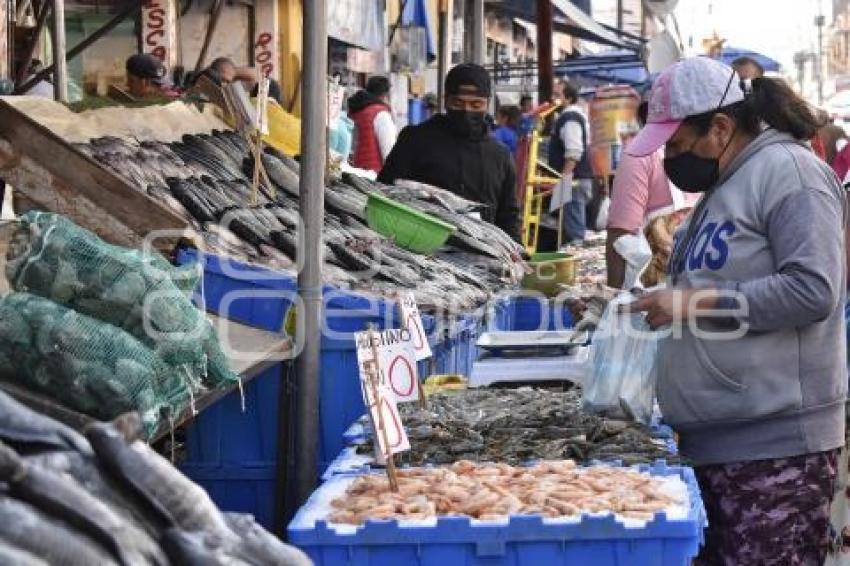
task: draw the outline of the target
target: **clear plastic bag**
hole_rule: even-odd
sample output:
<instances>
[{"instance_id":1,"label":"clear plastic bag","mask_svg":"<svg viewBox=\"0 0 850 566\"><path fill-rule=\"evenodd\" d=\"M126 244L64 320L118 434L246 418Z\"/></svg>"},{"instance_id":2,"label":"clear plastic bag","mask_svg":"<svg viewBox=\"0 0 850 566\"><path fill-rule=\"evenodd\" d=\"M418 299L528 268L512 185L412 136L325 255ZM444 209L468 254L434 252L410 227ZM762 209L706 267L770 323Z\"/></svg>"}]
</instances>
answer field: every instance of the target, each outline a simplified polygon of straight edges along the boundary
<instances>
[{"instance_id":1,"label":"clear plastic bag","mask_svg":"<svg viewBox=\"0 0 850 566\"><path fill-rule=\"evenodd\" d=\"M591 350L591 365L588 377L583 386L582 405L585 410L615 418L624 418L649 424L654 408L658 342L664 333L650 330L643 314L617 313L619 305L632 302L635 298L627 293L622 293L613 299L607 307L594 334Z\"/></svg>"}]
</instances>

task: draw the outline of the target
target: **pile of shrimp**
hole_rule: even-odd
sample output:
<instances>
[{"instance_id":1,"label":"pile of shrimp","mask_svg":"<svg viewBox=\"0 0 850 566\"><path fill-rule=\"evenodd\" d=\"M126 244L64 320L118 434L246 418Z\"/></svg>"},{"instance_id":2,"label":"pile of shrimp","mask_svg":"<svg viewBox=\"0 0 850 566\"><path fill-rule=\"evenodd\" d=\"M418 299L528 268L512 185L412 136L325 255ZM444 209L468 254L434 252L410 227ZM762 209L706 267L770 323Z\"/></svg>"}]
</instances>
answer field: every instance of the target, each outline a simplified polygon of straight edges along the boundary
<instances>
[{"instance_id":1,"label":"pile of shrimp","mask_svg":"<svg viewBox=\"0 0 850 566\"><path fill-rule=\"evenodd\" d=\"M572 460L541 462L529 467L517 467L505 464L488 464L460 461L447 468L416 468L397 470L398 492L391 491L386 475L370 475L357 478L343 496L332 501L333 512L328 518L328 522L359 525L368 520L422 520L437 516L463 516L481 520L498 520L510 515L536 514L548 518L570 517L588 513L612 512L622 517L643 520L651 520L655 513L682 502L662 493L662 481L647 474L631 469L600 466L580 469Z\"/></svg>"}]
</instances>

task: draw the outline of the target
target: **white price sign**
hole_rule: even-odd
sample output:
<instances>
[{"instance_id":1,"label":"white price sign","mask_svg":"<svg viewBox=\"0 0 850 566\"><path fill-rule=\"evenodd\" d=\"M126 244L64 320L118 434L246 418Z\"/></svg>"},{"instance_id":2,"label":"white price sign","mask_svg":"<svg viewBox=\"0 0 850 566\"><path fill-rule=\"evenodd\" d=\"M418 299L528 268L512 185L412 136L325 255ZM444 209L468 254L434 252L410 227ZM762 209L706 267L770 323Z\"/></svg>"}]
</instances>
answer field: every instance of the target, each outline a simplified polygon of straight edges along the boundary
<instances>
[{"instance_id":1,"label":"white price sign","mask_svg":"<svg viewBox=\"0 0 850 566\"><path fill-rule=\"evenodd\" d=\"M412 346L417 362L431 357L432 355L426 334L423 325L421 316L413 293L405 293L399 296L399 305L402 322L410 334Z\"/></svg>"},{"instance_id":2,"label":"white price sign","mask_svg":"<svg viewBox=\"0 0 850 566\"><path fill-rule=\"evenodd\" d=\"M379 464L385 463L388 455L410 450L410 444L397 407L397 399L412 400L418 399L418 388L415 361L408 339L402 339L409 333L404 330L390 330L381 332L374 331L355 333L355 337L363 398L370 415L376 440L376 459Z\"/></svg>"},{"instance_id":3,"label":"white price sign","mask_svg":"<svg viewBox=\"0 0 850 566\"><path fill-rule=\"evenodd\" d=\"M379 384L386 387L390 392L397 403L419 401L418 375L416 361L411 333L406 329L395 329L372 333L375 349L369 342L369 332L356 333L358 361L360 365L360 377L362 382L368 377L364 364L368 364L374 360L373 351L377 349L380 380Z\"/></svg>"}]
</instances>

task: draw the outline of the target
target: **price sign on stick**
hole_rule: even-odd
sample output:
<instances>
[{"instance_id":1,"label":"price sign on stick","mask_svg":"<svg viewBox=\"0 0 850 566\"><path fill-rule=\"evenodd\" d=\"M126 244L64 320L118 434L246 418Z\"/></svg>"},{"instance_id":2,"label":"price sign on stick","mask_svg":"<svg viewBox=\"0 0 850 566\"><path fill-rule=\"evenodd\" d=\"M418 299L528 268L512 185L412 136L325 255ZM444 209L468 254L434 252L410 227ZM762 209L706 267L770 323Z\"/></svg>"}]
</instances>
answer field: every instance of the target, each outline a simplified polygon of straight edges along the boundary
<instances>
[{"instance_id":1,"label":"price sign on stick","mask_svg":"<svg viewBox=\"0 0 850 566\"><path fill-rule=\"evenodd\" d=\"M400 340L402 331L385 331L380 333L372 330L365 332L355 333L362 391L365 404L369 412L375 432L377 463L386 463L391 485L395 484L395 471L392 455L411 449L396 403L395 394L390 385L390 381L382 363L387 357L381 354L390 340Z\"/></svg>"},{"instance_id":2,"label":"price sign on stick","mask_svg":"<svg viewBox=\"0 0 850 566\"><path fill-rule=\"evenodd\" d=\"M423 326L421 316L413 293L409 292L399 295L399 305L401 318L405 327L410 333L412 345L417 361L426 359L432 356L428 339Z\"/></svg>"},{"instance_id":3,"label":"price sign on stick","mask_svg":"<svg viewBox=\"0 0 850 566\"><path fill-rule=\"evenodd\" d=\"M409 330L403 329L395 329L373 333L379 370L379 385L387 388L396 403L412 402L420 399L418 374L415 355ZM364 362L374 362L373 345L368 343L368 333L357 333L358 355L358 361L360 365L360 378L364 381Z\"/></svg>"}]
</instances>

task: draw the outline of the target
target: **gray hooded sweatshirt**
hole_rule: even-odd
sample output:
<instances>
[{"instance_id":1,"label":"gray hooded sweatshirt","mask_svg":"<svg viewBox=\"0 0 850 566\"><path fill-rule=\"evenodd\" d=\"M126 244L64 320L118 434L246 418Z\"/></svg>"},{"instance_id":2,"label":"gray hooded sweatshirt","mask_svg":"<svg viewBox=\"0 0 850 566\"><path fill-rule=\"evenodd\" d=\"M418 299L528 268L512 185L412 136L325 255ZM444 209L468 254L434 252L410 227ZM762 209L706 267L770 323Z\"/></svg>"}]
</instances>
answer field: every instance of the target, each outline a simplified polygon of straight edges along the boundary
<instances>
[{"instance_id":1,"label":"gray hooded sweatshirt","mask_svg":"<svg viewBox=\"0 0 850 566\"><path fill-rule=\"evenodd\" d=\"M844 191L833 172L804 145L787 135L768 128L733 160L714 190L706 195L677 233L670 269L671 285L680 288L714 287L733 291L738 297L721 300L722 308L741 307L735 315L727 318L700 318L696 328L686 325L660 342L657 396L665 420L680 434L680 451L697 465L779 458L823 451L843 446L848 377L843 310L846 282L844 231L848 213ZM739 330L739 338L729 339L731 330Z\"/></svg>"}]
</instances>

